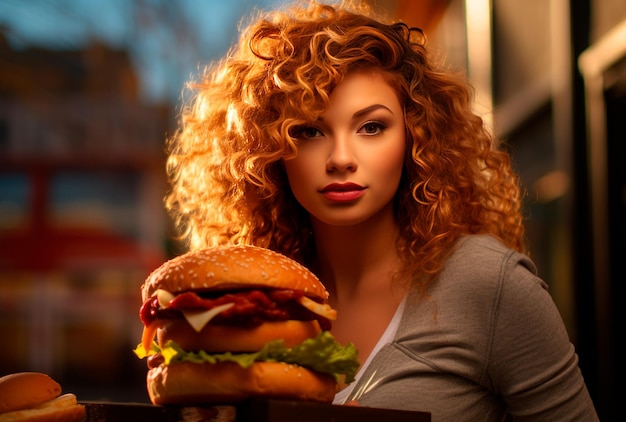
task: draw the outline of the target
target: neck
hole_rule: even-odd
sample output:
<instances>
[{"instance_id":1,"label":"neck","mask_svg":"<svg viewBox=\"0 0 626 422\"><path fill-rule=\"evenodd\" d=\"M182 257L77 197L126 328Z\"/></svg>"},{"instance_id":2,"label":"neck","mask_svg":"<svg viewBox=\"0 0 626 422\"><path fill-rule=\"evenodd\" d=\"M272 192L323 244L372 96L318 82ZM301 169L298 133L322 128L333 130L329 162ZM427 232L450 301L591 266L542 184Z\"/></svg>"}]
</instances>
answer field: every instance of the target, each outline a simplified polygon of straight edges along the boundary
<instances>
[{"instance_id":1,"label":"neck","mask_svg":"<svg viewBox=\"0 0 626 422\"><path fill-rule=\"evenodd\" d=\"M313 221L313 230L316 241L317 255L316 272L331 294L331 302L336 302L348 297L352 297L377 289L390 287L391 273L399 268L400 262L395 246L399 231L390 207L370 219L360 224L349 226L330 226L318 221Z\"/></svg>"}]
</instances>

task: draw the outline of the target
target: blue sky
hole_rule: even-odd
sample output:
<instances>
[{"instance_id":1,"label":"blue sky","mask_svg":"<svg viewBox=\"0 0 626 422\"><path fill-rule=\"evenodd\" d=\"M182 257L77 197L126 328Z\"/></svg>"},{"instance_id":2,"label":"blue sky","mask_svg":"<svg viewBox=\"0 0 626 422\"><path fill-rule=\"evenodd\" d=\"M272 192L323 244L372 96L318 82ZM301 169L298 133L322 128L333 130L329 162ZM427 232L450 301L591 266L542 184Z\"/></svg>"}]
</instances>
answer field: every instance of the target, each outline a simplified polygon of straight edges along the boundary
<instances>
[{"instance_id":1,"label":"blue sky","mask_svg":"<svg viewBox=\"0 0 626 422\"><path fill-rule=\"evenodd\" d=\"M136 70L140 77L143 97L149 101L177 101L184 83L197 73L199 68L224 54L235 39L239 22L250 14L253 8L268 8L285 2L285 0L61 0L0 0L0 23L11 46L18 49L34 46L56 49L80 49L93 40L97 40L115 48L128 50Z\"/></svg>"}]
</instances>

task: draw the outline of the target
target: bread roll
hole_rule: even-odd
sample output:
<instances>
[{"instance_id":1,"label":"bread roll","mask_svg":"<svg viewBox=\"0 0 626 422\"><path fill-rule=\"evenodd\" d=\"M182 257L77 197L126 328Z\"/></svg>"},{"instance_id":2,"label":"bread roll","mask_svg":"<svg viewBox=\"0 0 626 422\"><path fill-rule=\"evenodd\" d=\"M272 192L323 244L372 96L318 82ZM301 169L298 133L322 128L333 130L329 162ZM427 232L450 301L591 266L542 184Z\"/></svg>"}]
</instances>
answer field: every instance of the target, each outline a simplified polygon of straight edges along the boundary
<instances>
[{"instance_id":1,"label":"bread roll","mask_svg":"<svg viewBox=\"0 0 626 422\"><path fill-rule=\"evenodd\" d=\"M0 377L0 422L10 422L14 421L27 422L76 422L84 420L86 410L84 405L78 404L76 396L70 393L61 395L62 390L60 385L46 374L35 372L21 372Z\"/></svg>"}]
</instances>

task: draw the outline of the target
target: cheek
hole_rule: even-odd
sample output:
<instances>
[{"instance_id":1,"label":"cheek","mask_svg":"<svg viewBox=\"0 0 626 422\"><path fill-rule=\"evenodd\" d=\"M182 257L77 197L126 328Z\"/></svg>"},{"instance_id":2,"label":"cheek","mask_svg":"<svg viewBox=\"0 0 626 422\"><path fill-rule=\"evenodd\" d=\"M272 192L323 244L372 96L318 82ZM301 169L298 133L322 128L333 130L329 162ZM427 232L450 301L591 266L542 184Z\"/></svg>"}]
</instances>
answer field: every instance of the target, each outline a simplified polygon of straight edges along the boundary
<instances>
[{"instance_id":1,"label":"cheek","mask_svg":"<svg viewBox=\"0 0 626 422\"><path fill-rule=\"evenodd\" d=\"M284 165L288 181L291 188L294 193L298 197L298 192L304 184L305 185L308 179L307 174L311 174L306 164L308 163L305 160L295 159L284 161Z\"/></svg>"},{"instance_id":2,"label":"cheek","mask_svg":"<svg viewBox=\"0 0 626 422\"><path fill-rule=\"evenodd\" d=\"M308 144L306 148L299 148L297 157L287 160L283 160L284 165L289 183L295 194L296 187L302 187L308 184L312 184L313 177L320 169L325 169L325 162L323 158L323 152L318 148L311 148L314 146Z\"/></svg>"},{"instance_id":3,"label":"cheek","mask_svg":"<svg viewBox=\"0 0 626 422\"><path fill-rule=\"evenodd\" d=\"M377 169L378 176L387 180L395 180L399 181L403 170L406 150L405 144L403 142L397 144L394 148L388 149L383 153L382 151L378 156L387 158L383 160L379 158L374 161L373 164Z\"/></svg>"},{"instance_id":4,"label":"cheek","mask_svg":"<svg viewBox=\"0 0 626 422\"><path fill-rule=\"evenodd\" d=\"M401 178L403 171L403 160L394 160L389 162L385 167L380 169L378 173L375 177L377 177L379 181L384 181L381 186L379 182L379 187L384 191L389 192L386 194L382 194L386 197L395 195L399 187Z\"/></svg>"}]
</instances>

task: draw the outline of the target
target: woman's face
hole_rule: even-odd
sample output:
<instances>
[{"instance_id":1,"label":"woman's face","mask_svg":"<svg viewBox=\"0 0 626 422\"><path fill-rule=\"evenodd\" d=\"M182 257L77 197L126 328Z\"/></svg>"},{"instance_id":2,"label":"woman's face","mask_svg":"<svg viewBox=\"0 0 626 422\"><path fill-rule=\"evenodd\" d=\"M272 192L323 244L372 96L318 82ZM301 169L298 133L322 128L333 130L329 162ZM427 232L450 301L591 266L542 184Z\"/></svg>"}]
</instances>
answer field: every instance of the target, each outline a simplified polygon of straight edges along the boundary
<instances>
[{"instance_id":1,"label":"woman's face","mask_svg":"<svg viewBox=\"0 0 626 422\"><path fill-rule=\"evenodd\" d=\"M297 157L284 161L290 186L297 200L315 219L330 225L351 225L363 222L384 210L391 211L392 200L400 182L405 152L405 131L403 110L395 90L379 74L372 72L365 73L357 72L348 75L332 92L328 109L315 121L297 128L292 134L299 140Z\"/></svg>"}]
</instances>

